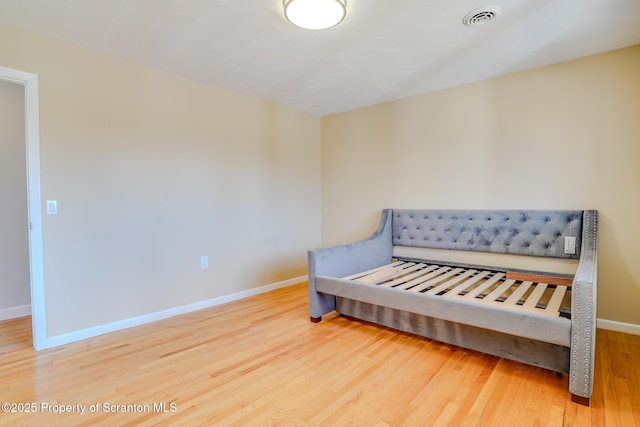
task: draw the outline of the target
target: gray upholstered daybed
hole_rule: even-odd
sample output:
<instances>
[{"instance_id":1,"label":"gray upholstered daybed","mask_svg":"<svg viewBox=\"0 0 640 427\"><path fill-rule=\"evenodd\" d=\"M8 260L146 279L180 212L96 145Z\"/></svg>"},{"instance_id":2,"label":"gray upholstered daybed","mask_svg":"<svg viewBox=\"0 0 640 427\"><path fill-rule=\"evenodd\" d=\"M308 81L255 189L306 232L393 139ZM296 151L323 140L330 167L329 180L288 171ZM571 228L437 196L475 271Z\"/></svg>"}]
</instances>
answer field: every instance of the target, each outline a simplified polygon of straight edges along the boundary
<instances>
[{"instance_id":1,"label":"gray upholstered daybed","mask_svg":"<svg viewBox=\"0 0 640 427\"><path fill-rule=\"evenodd\" d=\"M596 322L597 260L597 212L593 210L387 210L383 211L378 229L364 241L309 251L309 295L311 321L319 322L322 316L335 310L343 315L377 323L437 340L569 374L569 388L574 401L588 405L592 392ZM459 264L446 262L446 250L438 262L394 255L394 247L416 247L579 259L575 275L565 275Z\"/></svg>"}]
</instances>

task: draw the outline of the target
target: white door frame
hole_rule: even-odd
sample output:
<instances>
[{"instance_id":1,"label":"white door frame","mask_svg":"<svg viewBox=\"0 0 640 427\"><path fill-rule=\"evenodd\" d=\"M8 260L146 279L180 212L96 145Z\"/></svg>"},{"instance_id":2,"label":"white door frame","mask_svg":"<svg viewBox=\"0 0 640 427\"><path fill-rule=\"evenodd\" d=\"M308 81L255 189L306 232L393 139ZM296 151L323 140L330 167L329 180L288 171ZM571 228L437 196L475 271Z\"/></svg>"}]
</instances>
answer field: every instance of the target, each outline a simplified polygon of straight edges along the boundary
<instances>
[{"instance_id":1,"label":"white door frame","mask_svg":"<svg viewBox=\"0 0 640 427\"><path fill-rule=\"evenodd\" d=\"M29 237L30 277L32 323L33 345L36 351L48 348L46 330L45 299L44 269L43 256L42 211L40 180L39 113L38 78L36 74L26 72L0 66L0 80L24 86L25 108L25 126L27 177L28 206L29 226L30 230Z\"/></svg>"}]
</instances>

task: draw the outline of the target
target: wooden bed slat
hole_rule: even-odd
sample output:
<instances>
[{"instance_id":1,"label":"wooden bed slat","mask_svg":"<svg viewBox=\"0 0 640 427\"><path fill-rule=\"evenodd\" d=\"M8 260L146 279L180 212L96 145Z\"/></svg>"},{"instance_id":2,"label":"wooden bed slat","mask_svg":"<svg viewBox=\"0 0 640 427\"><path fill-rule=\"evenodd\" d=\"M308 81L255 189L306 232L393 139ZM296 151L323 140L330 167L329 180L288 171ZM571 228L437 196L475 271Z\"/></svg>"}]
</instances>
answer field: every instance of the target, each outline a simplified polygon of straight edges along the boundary
<instances>
[{"instance_id":1,"label":"wooden bed slat","mask_svg":"<svg viewBox=\"0 0 640 427\"><path fill-rule=\"evenodd\" d=\"M456 268L444 274L438 276L430 280L412 288L408 290L414 292L419 292L437 284L465 270L461 268Z\"/></svg>"},{"instance_id":2,"label":"wooden bed slat","mask_svg":"<svg viewBox=\"0 0 640 427\"><path fill-rule=\"evenodd\" d=\"M547 312L552 315L559 315L559 309L564 297L567 290L567 286L557 286L545 310Z\"/></svg>"},{"instance_id":3,"label":"wooden bed slat","mask_svg":"<svg viewBox=\"0 0 640 427\"><path fill-rule=\"evenodd\" d=\"M436 269L441 266L435 265L426 266L426 264L417 264L416 267L427 267L421 269L402 276L394 280L383 283L379 285L381 286L390 287L394 287L400 284L408 282L414 279L419 278Z\"/></svg>"},{"instance_id":4,"label":"wooden bed slat","mask_svg":"<svg viewBox=\"0 0 640 427\"><path fill-rule=\"evenodd\" d=\"M463 298L472 299L479 295L483 292L488 289L506 275L503 273L495 273L493 277L488 280L484 283L478 286L463 296Z\"/></svg>"},{"instance_id":5,"label":"wooden bed slat","mask_svg":"<svg viewBox=\"0 0 640 427\"><path fill-rule=\"evenodd\" d=\"M533 291L529 296L526 301L523 305L524 308L535 308L547 288L548 284L544 283L538 283L535 287Z\"/></svg>"},{"instance_id":6,"label":"wooden bed slat","mask_svg":"<svg viewBox=\"0 0 640 427\"><path fill-rule=\"evenodd\" d=\"M457 286L446 293L442 296L451 297L457 295L472 286L479 281L483 279L492 273L489 271L482 271L475 276L471 278L463 283Z\"/></svg>"},{"instance_id":7,"label":"wooden bed slat","mask_svg":"<svg viewBox=\"0 0 640 427\"><path fill-rule=\"evenodd\" d=\"M504 302L504 304L512 305L516 305L518 302L531 286L534 283L530 281L526 281L521 283L518 287Z\"/></svg>"},{"instance_id":8,"label":"wooden bed slat","mask_svg":"<svg viewBox=\"0 0 640 427\"><path fill-rule=\"evenodd\" d=\"M390 279L401 273L406 269L416 264L414 263L405 263L405 264L387 269L384 269L360 278L354 280L364 283L374 284L378 284L385 281Z\"/></svg>"},{"instance_id":9,"label":"wooden bed slat","mask_svg":"<svg viewBox=\"0 0 640 427\"><path fill-rule=\"evenodd\" d=\"M445 273L451 269L451 267L445 266L446 267L438 266L436 267L440 267L435 270L425 275L411 281L400 285L395 287L395 289L401 289L405 290L409 289L426 281L441 274Z\"/></svg>"},{"instance_id":10,"label":"wooden bed slat","mask_svg":"<svg viewBox=\"0 0 640 427\"><path fill-rule=\"evenodd\" d=\"M379 267L363 272L357 273L354 274L349 276L343 277L343 279L348 280L354 280L361 277L386 269L390 267L393 267L404 264L406 263L403 261L396 261L396 262Z\"/></svg>"},{"instance_id":11,"label":"wooden bed slat","mask_svg":"<svg viewBox=\"0 0 640 427\"><path fill-rule=\"evenodd\" d=\"M425 292L425 293L430 294L436 294L455 285L471 276L478 271L471 269L451 279L442 284L435 287Z\"/></svg>"},{"instance_id":12,"label":"wooden bed slat","mask_svg":"<svg viewBox=\"0 0 640 427\"><path fill-rule=\"evenodd\" d=\"M515 282L515 280L513 279L509 279L504 282L498 287L486 296L483 300L490 301L494 301L510 288Z\"/></svg>"}]
</instances>

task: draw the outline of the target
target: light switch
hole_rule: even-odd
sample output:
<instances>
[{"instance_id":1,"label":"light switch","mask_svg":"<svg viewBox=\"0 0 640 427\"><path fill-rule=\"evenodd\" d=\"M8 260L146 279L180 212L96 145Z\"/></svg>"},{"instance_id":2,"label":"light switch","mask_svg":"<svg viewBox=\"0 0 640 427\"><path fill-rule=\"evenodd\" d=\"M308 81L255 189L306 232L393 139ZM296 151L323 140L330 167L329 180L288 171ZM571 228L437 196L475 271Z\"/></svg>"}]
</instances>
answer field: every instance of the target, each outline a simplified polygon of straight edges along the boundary
<instances>
[{"instance_id":1,"label":"light switch","mask_svg":"<svg viewBox=\"0 0 640 427\"><path fill-rule=\"evenodd\" d=\"M57 215L58 213L57 205L57 201L55 200L47 200L46 203L46 214L49 215Z\"/></svg>"}]
</instances>

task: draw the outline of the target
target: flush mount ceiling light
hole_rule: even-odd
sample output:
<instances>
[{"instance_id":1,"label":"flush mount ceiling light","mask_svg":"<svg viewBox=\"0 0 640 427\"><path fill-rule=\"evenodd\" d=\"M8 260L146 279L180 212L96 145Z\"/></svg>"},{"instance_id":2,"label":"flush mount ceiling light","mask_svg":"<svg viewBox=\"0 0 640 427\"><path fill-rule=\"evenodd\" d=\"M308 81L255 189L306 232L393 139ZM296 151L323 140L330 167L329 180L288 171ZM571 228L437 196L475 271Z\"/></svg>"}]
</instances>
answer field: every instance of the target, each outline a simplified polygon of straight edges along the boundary
<instances>
[{"instance_id":1,"label":"flush mount ceiling light","mask_svg":"<svg viewBox=\"0 0 640 427\"><path fill-rule=\"evenodd\" d=\"M284 14L288 21L297 26L306 29L312 29L316 30L329 28L335 26L343 20L346 14L346 0L284 0Z\"/></svg>"}]
</instances>

